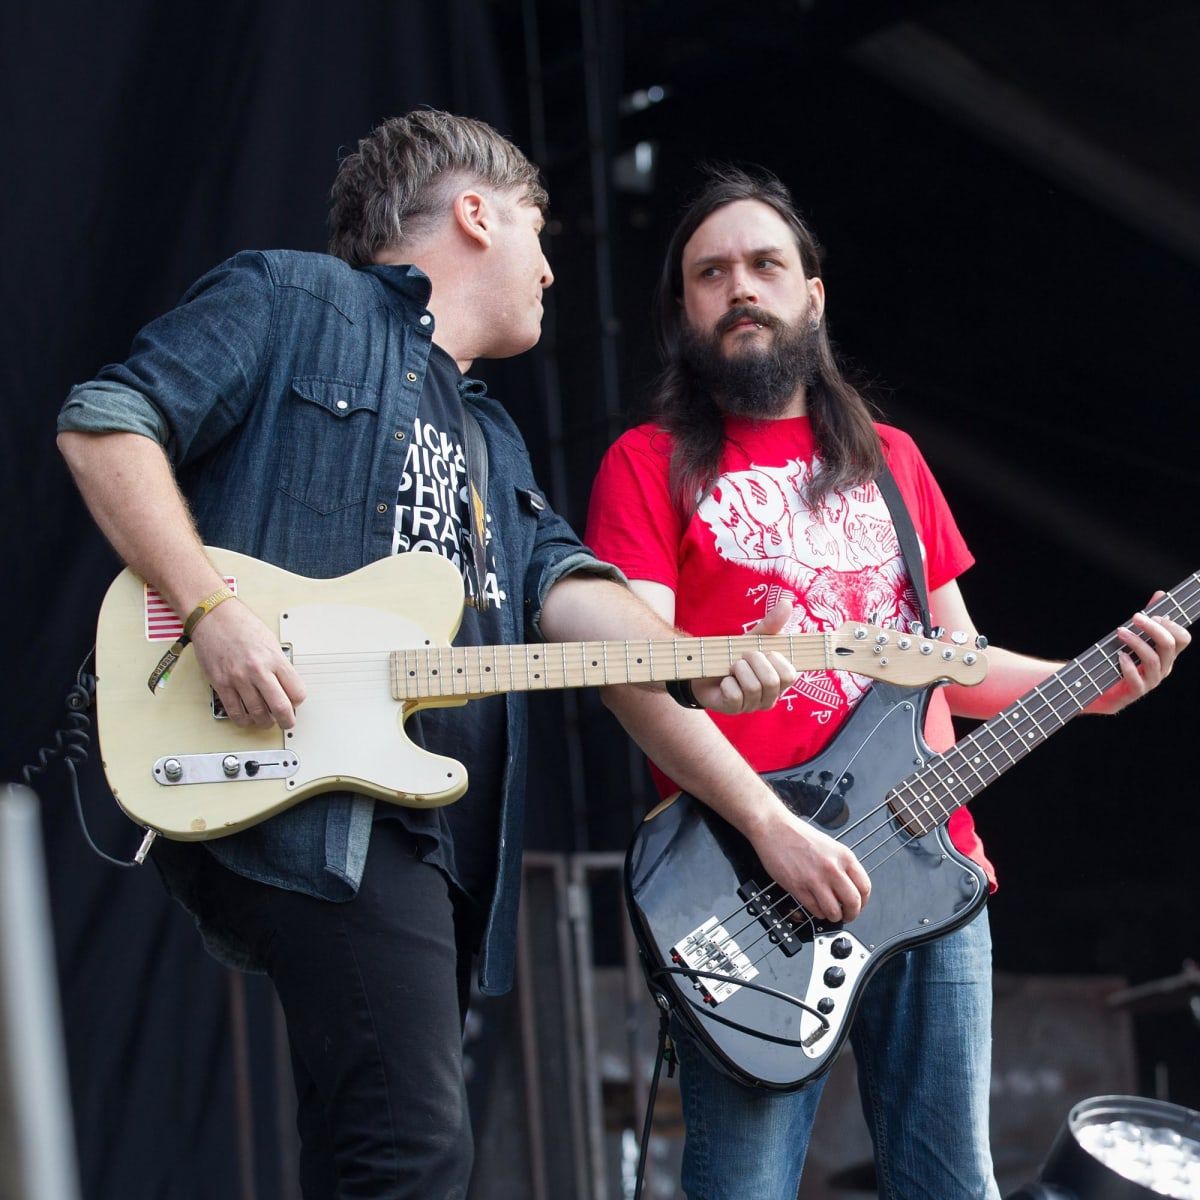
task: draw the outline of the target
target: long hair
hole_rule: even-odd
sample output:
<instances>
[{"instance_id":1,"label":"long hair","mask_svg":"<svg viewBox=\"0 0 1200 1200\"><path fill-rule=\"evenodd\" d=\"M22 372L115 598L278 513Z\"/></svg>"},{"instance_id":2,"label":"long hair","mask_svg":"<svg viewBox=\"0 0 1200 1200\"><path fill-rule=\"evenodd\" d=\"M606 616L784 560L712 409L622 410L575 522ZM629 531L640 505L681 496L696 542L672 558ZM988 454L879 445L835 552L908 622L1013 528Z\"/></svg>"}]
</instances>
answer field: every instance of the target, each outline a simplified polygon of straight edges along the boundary
<instances>
[{"instance_id":1,"label":"long hair","mask_svg":"<svg viewBox=\"0 0 1200 1200\"><path fill-rule=\"evenodd\" d=\"M522 189L527 200L544 211L548 200L535 168L518 148L485 122L432 109L421 109L383 122L358 142L356 149L342 158L331 192L329 253L355 266L370 264L378 253L414 242L441 217L455 183L484 183L501 190Z\"/></svg>"},{"instance_id":2,"label":"long hair","mask_svg":"<svg viewBox=\"0 0 1200 1200\"><path fill-rule=\"evenodd\" d=\"M713 212L738 200L755 200L770 206L792 230L806 278L819 277L822 267L821 248L798 212L787 188L770 172L725 166L707 168L705 183L685 211L670 240L653 305L657 344L663 368L650 397L652 417L673 436L670 489L683 510L691 513L716 480L724 441L724 418L713 397L697 386L682 355L683 249L697 229ZM805 501L815 509L829 493L875 478L885 461L868 403L842 374L823 319L815 337L817 378L807 389L806 404L822 466L810 485Z\"/></svg>"}]
</instances>

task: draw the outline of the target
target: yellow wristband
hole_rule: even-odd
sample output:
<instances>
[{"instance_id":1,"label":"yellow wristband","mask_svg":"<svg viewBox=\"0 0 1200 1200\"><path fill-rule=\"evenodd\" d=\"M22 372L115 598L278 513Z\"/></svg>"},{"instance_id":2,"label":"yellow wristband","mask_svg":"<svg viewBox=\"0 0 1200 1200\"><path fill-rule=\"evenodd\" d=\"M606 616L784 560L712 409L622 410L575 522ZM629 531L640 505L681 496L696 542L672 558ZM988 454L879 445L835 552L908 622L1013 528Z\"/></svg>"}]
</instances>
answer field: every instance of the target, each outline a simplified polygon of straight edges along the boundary
<instances>
[{"instance_id":1,"label":"yellow wristband","mask_svg":"<svg viewBox=\"0 0 1200 1200\"><path fill-rule=\"evenodd\" d=\"M198 606L189 614L184 623L183 630L183 639L185 644L190 640L194 630L202 618L225 601L231 598L235 595L229 586L223 586L202 600Z\"/></svg>"}]
</instances>

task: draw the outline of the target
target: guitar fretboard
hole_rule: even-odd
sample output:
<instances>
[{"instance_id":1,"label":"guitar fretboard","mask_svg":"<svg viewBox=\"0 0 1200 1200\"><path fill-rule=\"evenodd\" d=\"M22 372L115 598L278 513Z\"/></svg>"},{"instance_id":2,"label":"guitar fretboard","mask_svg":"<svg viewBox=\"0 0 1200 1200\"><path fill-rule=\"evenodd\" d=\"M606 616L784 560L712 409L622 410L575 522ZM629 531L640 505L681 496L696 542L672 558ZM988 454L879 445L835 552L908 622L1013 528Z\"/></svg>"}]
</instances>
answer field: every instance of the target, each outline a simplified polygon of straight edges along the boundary
<instances>
[{"instance_id":1,"label":"guitar fretboard","mask_svg":"<svg viewBox=\"0 0 1200 1200\"><path fill-rule=\"evenodd\" d=\"M1050 676L943 754L934 757L888 793L888 801L900 821L915 835L928 833L1075 716L1121 678L1117 655L1124 645L1114 632ZM1200 572L1196 572L1145 610L1149 616L1167 618L1189 627L1200 615Z\"/></svg>"},{"instance_id":2,"label":"guitar fretboard","mask_svg":"<svg viewBox=\"0 0 1200 1200\"><path fill-rule=\"evenodd\" d=\"M748 651L777 652L787 657L800 672L833 668L827 633L768 636L752 635L652 640L525 644L472 647L435 647L398 650L389 655L393 699L410 700L485 696L502 692L638 683L722 676Z\"/></svg>"}]
</instances>

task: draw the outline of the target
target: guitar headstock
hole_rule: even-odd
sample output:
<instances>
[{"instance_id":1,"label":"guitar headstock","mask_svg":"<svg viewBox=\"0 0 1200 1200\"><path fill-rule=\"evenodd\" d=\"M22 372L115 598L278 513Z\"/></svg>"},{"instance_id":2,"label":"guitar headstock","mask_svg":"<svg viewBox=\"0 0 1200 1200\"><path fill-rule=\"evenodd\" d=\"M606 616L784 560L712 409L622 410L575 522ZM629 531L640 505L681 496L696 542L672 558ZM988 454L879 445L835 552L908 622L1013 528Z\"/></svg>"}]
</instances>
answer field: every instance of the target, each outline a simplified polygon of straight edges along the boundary
<instances>
[{"instance_id":1,"label":"guitar headstock","mask_svg":"<svg viewBox=\"0 0 1200 1200\"><path fill-rule=\"evenodd\" d=\"M883 681L905 686L924 686L944 680L967 686L978 684L986 677L988 669L987 656L983 649L955 634L950 640L939 640L929 635L882 628L861 622L846 622L830 635L832 657L838 669L850 671Z\"/></svg>"}]
</instances>

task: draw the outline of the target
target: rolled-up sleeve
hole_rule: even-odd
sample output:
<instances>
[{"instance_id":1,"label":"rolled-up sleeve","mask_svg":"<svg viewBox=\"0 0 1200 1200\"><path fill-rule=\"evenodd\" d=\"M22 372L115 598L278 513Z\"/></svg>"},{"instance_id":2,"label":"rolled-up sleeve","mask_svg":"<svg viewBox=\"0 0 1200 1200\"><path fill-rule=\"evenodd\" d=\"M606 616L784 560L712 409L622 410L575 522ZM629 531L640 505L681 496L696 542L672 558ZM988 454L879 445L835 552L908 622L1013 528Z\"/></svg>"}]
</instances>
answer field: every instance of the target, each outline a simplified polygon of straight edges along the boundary
<instances>
[{"instance_id":1,"label":"rolled-up sleeve","mask_svg":"<svg viewBox=\"0 0 1200 1200\"><path fill-rule=\"evenodd\" d=\"M547 506L539 515L537 535L533 552L526 575L525 590L527 609L527 623L532 636L544 640L540 626L542 609L547 595L558 581L571 574L585 574L610 580L626 587L628 581L619 568L596 557L590 549L581 543L567 522Z\"/></svg>"},{"instance_id":2,"label":"rolled-up sleeve","mask_svg":"<svg viewBox=\"0 0 1200 1200\"><path fill-rule=\"evenodd\" d=\"M242 420L260 388L274 330L275 288L266 258L259 252L244 252L214 268L189 289L178 306L148 324L137 335L125 362L104 366L93 380L73 387L59 415L58 431L141 433L163 444L177 465L206 451Z\"/></svg>"}]
</instances>

